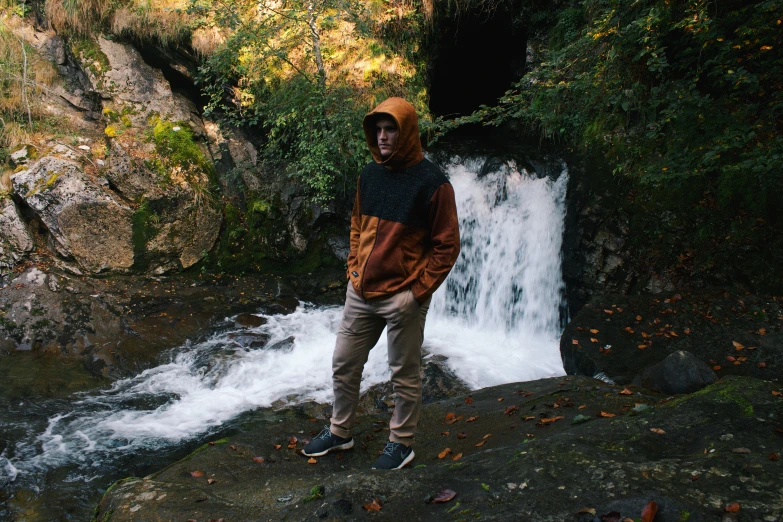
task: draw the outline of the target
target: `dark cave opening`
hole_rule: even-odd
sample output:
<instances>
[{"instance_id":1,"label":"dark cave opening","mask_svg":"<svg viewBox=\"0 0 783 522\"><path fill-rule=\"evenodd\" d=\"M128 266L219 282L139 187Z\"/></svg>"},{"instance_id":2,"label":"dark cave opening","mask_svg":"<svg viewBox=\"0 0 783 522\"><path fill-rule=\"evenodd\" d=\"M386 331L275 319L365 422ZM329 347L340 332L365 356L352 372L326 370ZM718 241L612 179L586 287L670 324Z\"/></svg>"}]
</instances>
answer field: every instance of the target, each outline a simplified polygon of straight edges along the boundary
<instances>
[{"instance_id":1,"label":"dark cave opening","mask_svg":"<svg viewBox=\"0 0 783 522\"><path fill-rule=\"evenodd\" d=\"M430 110L437 116L452 117L468 115L483 105L493 105L524 72L527 42L527 35L513 2L502 8L486 11L467 12L443 18L437 22L434 32L436 39L428 72L430 80Z\"/></svg>"}]
</instances>

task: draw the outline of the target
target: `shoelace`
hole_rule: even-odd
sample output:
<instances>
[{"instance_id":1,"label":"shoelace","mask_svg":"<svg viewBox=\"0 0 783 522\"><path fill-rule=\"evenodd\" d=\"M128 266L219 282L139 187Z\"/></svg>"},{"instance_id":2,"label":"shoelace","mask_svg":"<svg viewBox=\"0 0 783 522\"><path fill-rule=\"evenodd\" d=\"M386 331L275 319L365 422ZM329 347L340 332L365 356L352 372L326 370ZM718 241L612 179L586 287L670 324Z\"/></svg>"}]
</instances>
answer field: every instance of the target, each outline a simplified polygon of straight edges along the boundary
<instances>
[{"instance_id":1,"label":"shoelace","mask_svg":"<svg viewBox=\"0 0 783 522\"><path fill-rule=\"evenodd\" d=\"M324 426L324 428L322 432L317 436L317 438L322 440L326 440L330 439L331 435L332 435L329 426Z\"/></svg>"},{"instance_id":2,"label":"shoelace","mask_svg":"<svg viewBox=\"0 0 783 522\"><path fill-rule=\"evenodd\" d=\"M392 457L395 448L398 443L391 442L387 442L387 443L382 453L383 454Z\"/></svg>"}]
</instances>

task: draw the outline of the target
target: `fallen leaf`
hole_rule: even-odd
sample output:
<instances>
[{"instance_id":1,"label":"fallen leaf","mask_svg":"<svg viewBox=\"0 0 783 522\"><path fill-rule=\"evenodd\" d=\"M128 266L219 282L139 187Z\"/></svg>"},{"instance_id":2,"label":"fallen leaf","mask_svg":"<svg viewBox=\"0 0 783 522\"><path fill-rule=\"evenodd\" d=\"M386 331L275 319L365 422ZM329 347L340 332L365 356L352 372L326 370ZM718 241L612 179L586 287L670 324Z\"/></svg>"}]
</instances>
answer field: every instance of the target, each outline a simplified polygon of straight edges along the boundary
<instances>
[{"instance_id":1,"label":"fallen leaf","mask_svg":"<svg viewBox=\"0 0 783 522\"><path fill-rule=\"evenodd\" d=\"M371 512L376 512L381 510L382 506L381 501L377 498L371 502L367 504L363 505L363 507L366 511Z\"/></svg>"},{"instance_id":2,"label":"fallen leaf","mask_svg":"<svg viewBox=\"0 0 783 522\"><path fill-rule=\"evenodd\" d=\"M732 362L736 361L736 358L733 356L726 356L725 358L728 362Z\"/></svg>"},{"instance_id":3,"label":"fallen leaf","mask_svg":"<svg viewBox=\"0 0 783 522\"><path fill-rule=\"evenodd\" d=\"M515 406L509 406L505 408L504 413L504 414L508 415L512 415L515 412L519 410L519 406L513 405Z\"/></svg>"},{"instance_id":4,"label":"fallen leaf","mask_svg":"<svg viewBox=\"0 0 783 522\"><path fill-rule=\"evenodd\" d=\"M526 416L523 420L525 421L534 420L535 418L535 416Z\"/></svg>"},{"instance_id":5,"label":"fallen leaf","mask_svg":"<svg viewBox=\"0 0 783 522\"><path fill-rule=\"evenodd\" d=\"M772 393L773 396L782 396L783 394L782 392L775 390L773 390Z\"/></svg>"},{"instance_id":6,"label":"fallen leaf","mask_svg":"<svg viewBox=\"0 0 783 522\"><path fill-rule=\"evenodd\" d=\"M282 446L279 444L274 444L275 449L279 450Z\"/></svg>"},{"instance_id":7,"label":"fallen leaf","mask_svg":"<svg viewBox=\"0 0 783 522\"><path fill-rule=\"evenodd\" d=\"M288 444L288 446L286 446L290 449L294 449L295 448L298 441L298 439L294 436L293 436L289 439Z\"/></svg>"},{"instance_id":8,"label":"fallen leaf","mask_svg":"<svg viewBox=\"0 0 783 522\"><path fill-rule=\"evenodd\" d=\"M544 418L540 419L540 422L547 424L548 423L552 423L564 418L564 416L557 416L549 418Z\"/></svg>"},{"instance_id":9,"label":"fallen leaf","mask_svg":"<svg viewBox=\"0 0 783 522\"><path fill-rule=\"evenodd\" d=\"M230 445L229 448L234 451L236 451L237 448L233 445Z\"/></svg>"},{"instance_id":10,"label":"fallen leaf","mask_svg":"<svg viewBox=\"0 0 783 522\"><path fill-rule=\"evenodd\" d=\"M644 339L645 337L645 339L650 337L650 335L645 332L642 332L641 334Z\"/></svg>"},{"instance_id":11,"label":"fallen leaf","mask_svg":"<svg viewBox=\"0 0 783 522\"><path fill-rule=\"evenodd\" d=\"M469 417L466 422L472 422L478 419L480 417L476 416L472 416L474 417Z\"/></svg>"},{"instance_id":12,"label":"fallen leaf","mask_svg":"<svg viewBox=\"0 0 783 522\"><path fill-rule=\"evenodd\" d=\"M690 335L691 331L691 329L690 328L686 328L684 331L684 332L686 335Z\"/></svg>"},{"instance_id":13,"label":"fallen leaf","mask_svg":"<svg viewBox=\"0 0 783 522\"><path fill-rule=\"evenodd\" d=\"M586 408L586 404L582 404L584 405L581 405L577 408L580 409L584 409Z\"/></svg>"},{"instance_id":14,"label":"fallen leaf","mask_svg":"<svg viewBox=\"0 0 783 522\"><path fill-rule=\"evenodd\" d=\"M771 453L770 453L768 457L768 460L773 461L778 461L780 457L779 453L775 452Z\"/></svg>"},{"instance_id":15,"label":"fallen leaf","mask_svg":"<svg viewBox=\"0 0 783 522\"><path fill-rule=\"evenodd\" d=\"M743 350L746 347L740 343L736 341L732 341L732 343L736 350L739 351Z\"/></svg>"},{"instance_id":16,"label":"fallen leaf","mask_svg":"<svg viewBox=\"0 0 783 522\"><path fill-rule=\"evenodd\" d=\"M594 334L600 333L599 332L599 330L597 329L590 329L589 331Z\"/></svg>"},{"instance_id":17,"label":"fallen leaf","mask_svg":"<svg viewBox=\"0 0 783 522\"><path fill-rule=\"evenodd\" d=\"M607 309L602 310L607 314L609 315L613 315L614 313L614 311Z\"/></svg>"},{"instance_id":18,"label":"fallen leaf","mask_svg":"<svg viewBox=\"0 0 783 522\"><path fill-rule=\"evenodd\" d=\"M599 342L598 339L594 338L590 338L590 341L593 343L597 343Z\"/></svg>"},{"instance_id":19,"label":"fallen leaf","mask_svg":"<svg viewBox=\"0 0 783 522\"><path fill-rule=\"evenodd\" d=\"M579 341L576 339L572 339L572 344L575 345L579 345Z\"/></svg>"},{"instance_id":20,"label":"fallen leaf","mask_svg":"<svg viewBox=\"0 0 783 522\"><path fill-rule=\"evenodd\" d=\"M615 416L615 414L610 413L602 411L600 411L599 416L601 417L605 417L610 418Z\"/></svg>"},{"instance_id":21,"label":"fallen leaf","mask_svg":"<svg viewBox=\"0 0 783 522\"><path fill-rule=\"evenodd\" d=\"M197 478L203 477L205 474L205 473L199 470L194 470L196 471L191 471L190 473L192 477Z\"/></svg>"},{"instance_id":22,"label":"fallen leaf","mask_svg":"<svg viewBox=\"0 0 783 522\"><path fill-rule=\"evenodd\" d=\"M713 366L713 370L715 371L719 371L721 368L722 367L718 365L714 365L716 366Z\"/></svg>"},{"instance_id":23,"label":"fallen leaf","mask_svg":"<svg viewBox=\"0 0 783 522\"><path fill-rule=\"evenodd\" d=\"M451 453L451 449L449 448L445 448L443 451L438 454L438 458L441 459L445 458L447 455Z\"/></svg>"},{"instance_id":24,"label":"fallen leaf","mask_svg":"<svg viewBox=\"0 0 783 522\"><path fill-rule=\"evenodd\" d=\"M631 395L633 392L630 390L626 388L625 388L619 392L618 393L622 395Z\"/></svg>"},{"instance_id":25,"label":"fallen leaf","mask_svg":"<svg viewBox=\"0 0 783 522\"><path fill-rule=\"evenodd\" d=\"M266 461L265 460L263 457L257 456L258 457L254 457L253 460L258 463L262 463Z\"/></svg>"},{"instance_id":26,"label":"fallen leaf","mask_svg":"<svg viewBox=\"0 0 783 522\"><path fill-rule=\"evenodd\" d=\"M474 446L476 447L480 447L484 445L486 441L487 440L483 440L481 441Z\"/></svg>"},{"instance_id":27,"label":"fallen leaf","mask_svg":"<svg viewBox=\"0 0 783 522\"><path fill-rule=\"evenodd\" d=\"M578 514L582 514L582 513L594 515L596 514L596 510L594 508L590 508L584 507L585 508L581 508L577 513Z\"/></svg>"},{"instance_id":28,"label":"fallen leaf","mask_svg":"<svg viewBox=\"0 0 783 522\"><path fill-rule=\"evenodd\" d=\"M471 398L473 397L466 397L464 400L465 403L467 404L471 404L475 401Z\"/></svg>"},{"instance_id":29,"label":"fallen leaf","mask_svg":"<svg viewBox=\"0 0 783 522\"><path fill-rule=\"evenodd\" d=\"M652 522L658 510L658 507L655 501L650 501L643 509L641 513L641 522Z\"/></svg>"},{"instance_id":30,"label":"fallen leaf","mask_svg":"<svg viewBox=\"0 0 783 522\"><path fill-rule=\"evenodd\" d=\"M317 459L311 457L311 458L308 459L307 463L310 464L315 464L317 463Z\"/></svg>"},{"instance_id":31,"label":"fallen leaf","mask_svg":"<svg viewBox=\"0 0 783 522\"><path fill-rule=\"evenodd\" d=\"M694 482L699 480L700 478L700 476L698 475L691 475L687 478L692 481Z\"/></svg>"},{"instance_id":32,"label":"fallen leaf","mask_svg":"<svg viewBox=\"0 0 783 522\"><path fill-rule=\"evenodd\" d=\"M733 502L735 503L728 504L724 509L726 512L733 513L738 512L740 509L740 504L737 502Z\"/></svg>"},{"instance_id":33,"label":"fallen leaf","mask_svg":"<svg viewBox=\"0 0 783 522\"><path fill-rule=\"evenodd\" d=\"M641 321L642 320L642 316L638 315L634 318L638 321Z\"/></svg>"},{"instance_id":34,"label":"fallen leaf","mask_svg":"<svg viewBox=\"0 0 783 522\"><path fill-rule=\"evenodd\" d=\"M487 434L482 437L482 439L486 439L490 437L491 436L491 432L490 434Z\"/></svg>"},{"instance_id":35,"label":"fallen leaf","mask_svg":"<svg viewBox=\"0 0 783 522\"><path fill-rule=\"evenodd\" d=\"M207 481L208 485L211 485L215 483L216 481L217 480L213 478L209 478Z\"/></svg>"},{"instance_id":36,"label":"fallen leaf","mask_svg":"<svg viewBox=\"0 0 783 522\"><path fill-rule=\"evenodd\" d=\"M760 369L766 368L766 362L761 362L757 364L757 367Z\"/></svg>"},{"instance_id":37,"label":"fallen leaf","mask_svg":"<svg viewBox=\"0 0 783 522\"><path fill-rule=\"evenodd\" d=\"M458 434L456 435L458 439L464 439L468 437L467 433L461 432L460 433L456 433Z\"/></svg>"},{"instance_id":38,"label":"fallen leaf","mask_svg":"<svg viewBox=\"0 0 783 522\"><path fill-rule=\"evenodd\" d=\"M445 418L447 421L452 420L457 416L452 412L450 412L446 414Z\"/></svg>"},{"instance_id":39,"label":"fallen leaf","mask_svg":"<svg viewBox=\"0 0 783 522\"><path fill-rule=\"evenodd\" d=\"M624 312L623 311L623 308L621 307L617 307L616 310L620 313Z\"/></svg>"},{"instance_id":40,"label":"fallen leaf","mask_svg":"<svg viewBox=\"0 0 783 522\"><path fill-rule=\"evenodd\" d=\"M443 503L451 501L457 494L453 491L448 489L444 489L438 493L432 501L434 503Z\"/></svg>"},{"instance_id":41,"label":"fallen leaf","mask_svg":"<svg viewBox=\"0 0 783 522\"><path fill-rule=\"evenodd\" d=\"M747 448L741 447L737 447L739 448L734 448L731 450L733 453L740 454L750 454L751 450Z\"/></svg>"},{"instance_id":42,"label":"fallen leaf","mask_svg":"<svg viewBox=\"0 0 783 522\"><path fill-rule=\"evenodd\" d=\"M451 460L454 461L456 461L460 459L463 455L461 452L453 456Z\"/></svg>"},{"instance_id":43,"label":"fallen leaf","mask_svg":"<svg viewBox=\"0 0 783 522\"><path fill-rule=\"evenodd\" d=\"M766 329L764 328L760 328L757 332L758 334L762 336L766 335Z\"/></svg>"},{"instance_id":44,"label":"fallen leaf","mask_svg":"<svg viewBox=\"0 0 783 522\"><path fill-rule=\"evenodd\" d=\"M635 331L630 327L625 327L623 330L631 334L635 333Z\"/></svg>"},{"instance_id":45,"label":"fallen leaf","mask_svg":"<svg viewBox=\"0 0 783 522\"><path fill-rule=\"evenodd\" d=\"M447 436L451 433L448 431L443 431L445 432L440 432L440 435L445 436Z\"/></svg>"},{"instance_id":46,"label":"fallen leaf","mask_svg":"<svg viewBox=\"0 0 783 522\"><path fill-rule=\"evenodd\" d=\"M449 425L456 423L463 418L463 415L458 415L460 416L455 417L450 420L445 423Z\"/></svg>"},{"instance_id":47,"label":"fallen leaf","mask_svg":"<svg viewBox=\"0 0 783 522\"><path fill-rule=\"evenodd\" d=\"M671 331L670 330L669 335L670 335L674 337L678 337L678 334L675 333L677 332Z\"/></svg>"},{"instance_id":48,"label":"fallen leaf","mask_svg":"<svg viewBox=\"0 0 783 522\"><path fill-rule=\"evenodd\" d=\"M208 441L208 445L213 446L216 444L214 441L210 441L209 443Z\"/></svg>"},{"instance_id":49,"label":"fallen leaf","mask_svg":"<svg viewBox=\"0 0 783 522\"><path fill-rule=\"evenodd\" d=\"M505 401L504 400L504 398L501 397L496 400L499 402Z\"/></svg>"}]
</instances>

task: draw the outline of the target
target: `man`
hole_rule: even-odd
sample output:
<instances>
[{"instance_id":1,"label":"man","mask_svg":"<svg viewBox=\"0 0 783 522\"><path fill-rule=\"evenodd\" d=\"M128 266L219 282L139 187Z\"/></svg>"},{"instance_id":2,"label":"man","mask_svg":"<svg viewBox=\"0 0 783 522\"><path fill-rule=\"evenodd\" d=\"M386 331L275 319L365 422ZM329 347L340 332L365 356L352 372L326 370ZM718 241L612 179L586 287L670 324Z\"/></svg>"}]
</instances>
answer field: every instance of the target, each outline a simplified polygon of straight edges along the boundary
<instances>
[{"instance_id":1,"label":"man","mask_svg":"<svg viewBox=\"0 0 783 522\"><path fill-rule=\"evenodd\" d=\"M362 371L370 350L387 326L388 355L396 401L390 424L390 438L382 454L373 465L373 469L400 469L414 459L413 443L421 407L421 347L426 315L432 294L445 279L459 255L459 229L453 189L444 174L424 156L420 144L417 115L412 105L401 98L389 98L364 118L363 127L374 161L364 168L359 177L352 215L347 277L349 281L345 307L333 357L334 407L330 426L305 446L303 453L308 456L320 456L335 450L345 450L353 447L352 431L358 401Z\"/></svg>"}]
</instances>

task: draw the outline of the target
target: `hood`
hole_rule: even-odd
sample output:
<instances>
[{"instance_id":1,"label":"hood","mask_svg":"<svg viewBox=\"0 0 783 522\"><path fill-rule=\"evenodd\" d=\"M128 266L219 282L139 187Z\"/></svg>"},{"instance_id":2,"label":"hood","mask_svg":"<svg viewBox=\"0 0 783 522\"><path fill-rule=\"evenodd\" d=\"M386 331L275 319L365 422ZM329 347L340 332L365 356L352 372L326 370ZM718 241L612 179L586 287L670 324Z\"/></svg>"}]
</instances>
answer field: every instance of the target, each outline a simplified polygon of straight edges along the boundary
<instances>
[{"instance_id":1,"label":"hood","mask_svg":"<svg viewBox=\"0 0 783 522\"><path fill-rule=\"evenodd\" d=\"M367 143L374 160L381 165L388 166L394 169L403 169L418 163L424 158L419 134L418 119L415 109L411 104L402 98L392 97L385 100L372 111L365 116L362 123ZM377 142L375 123L380 116L391 117L396 123L399 130L399 134L396 148L388 159L384 160L381 155Z\"/></svg>"}]
</instances>

